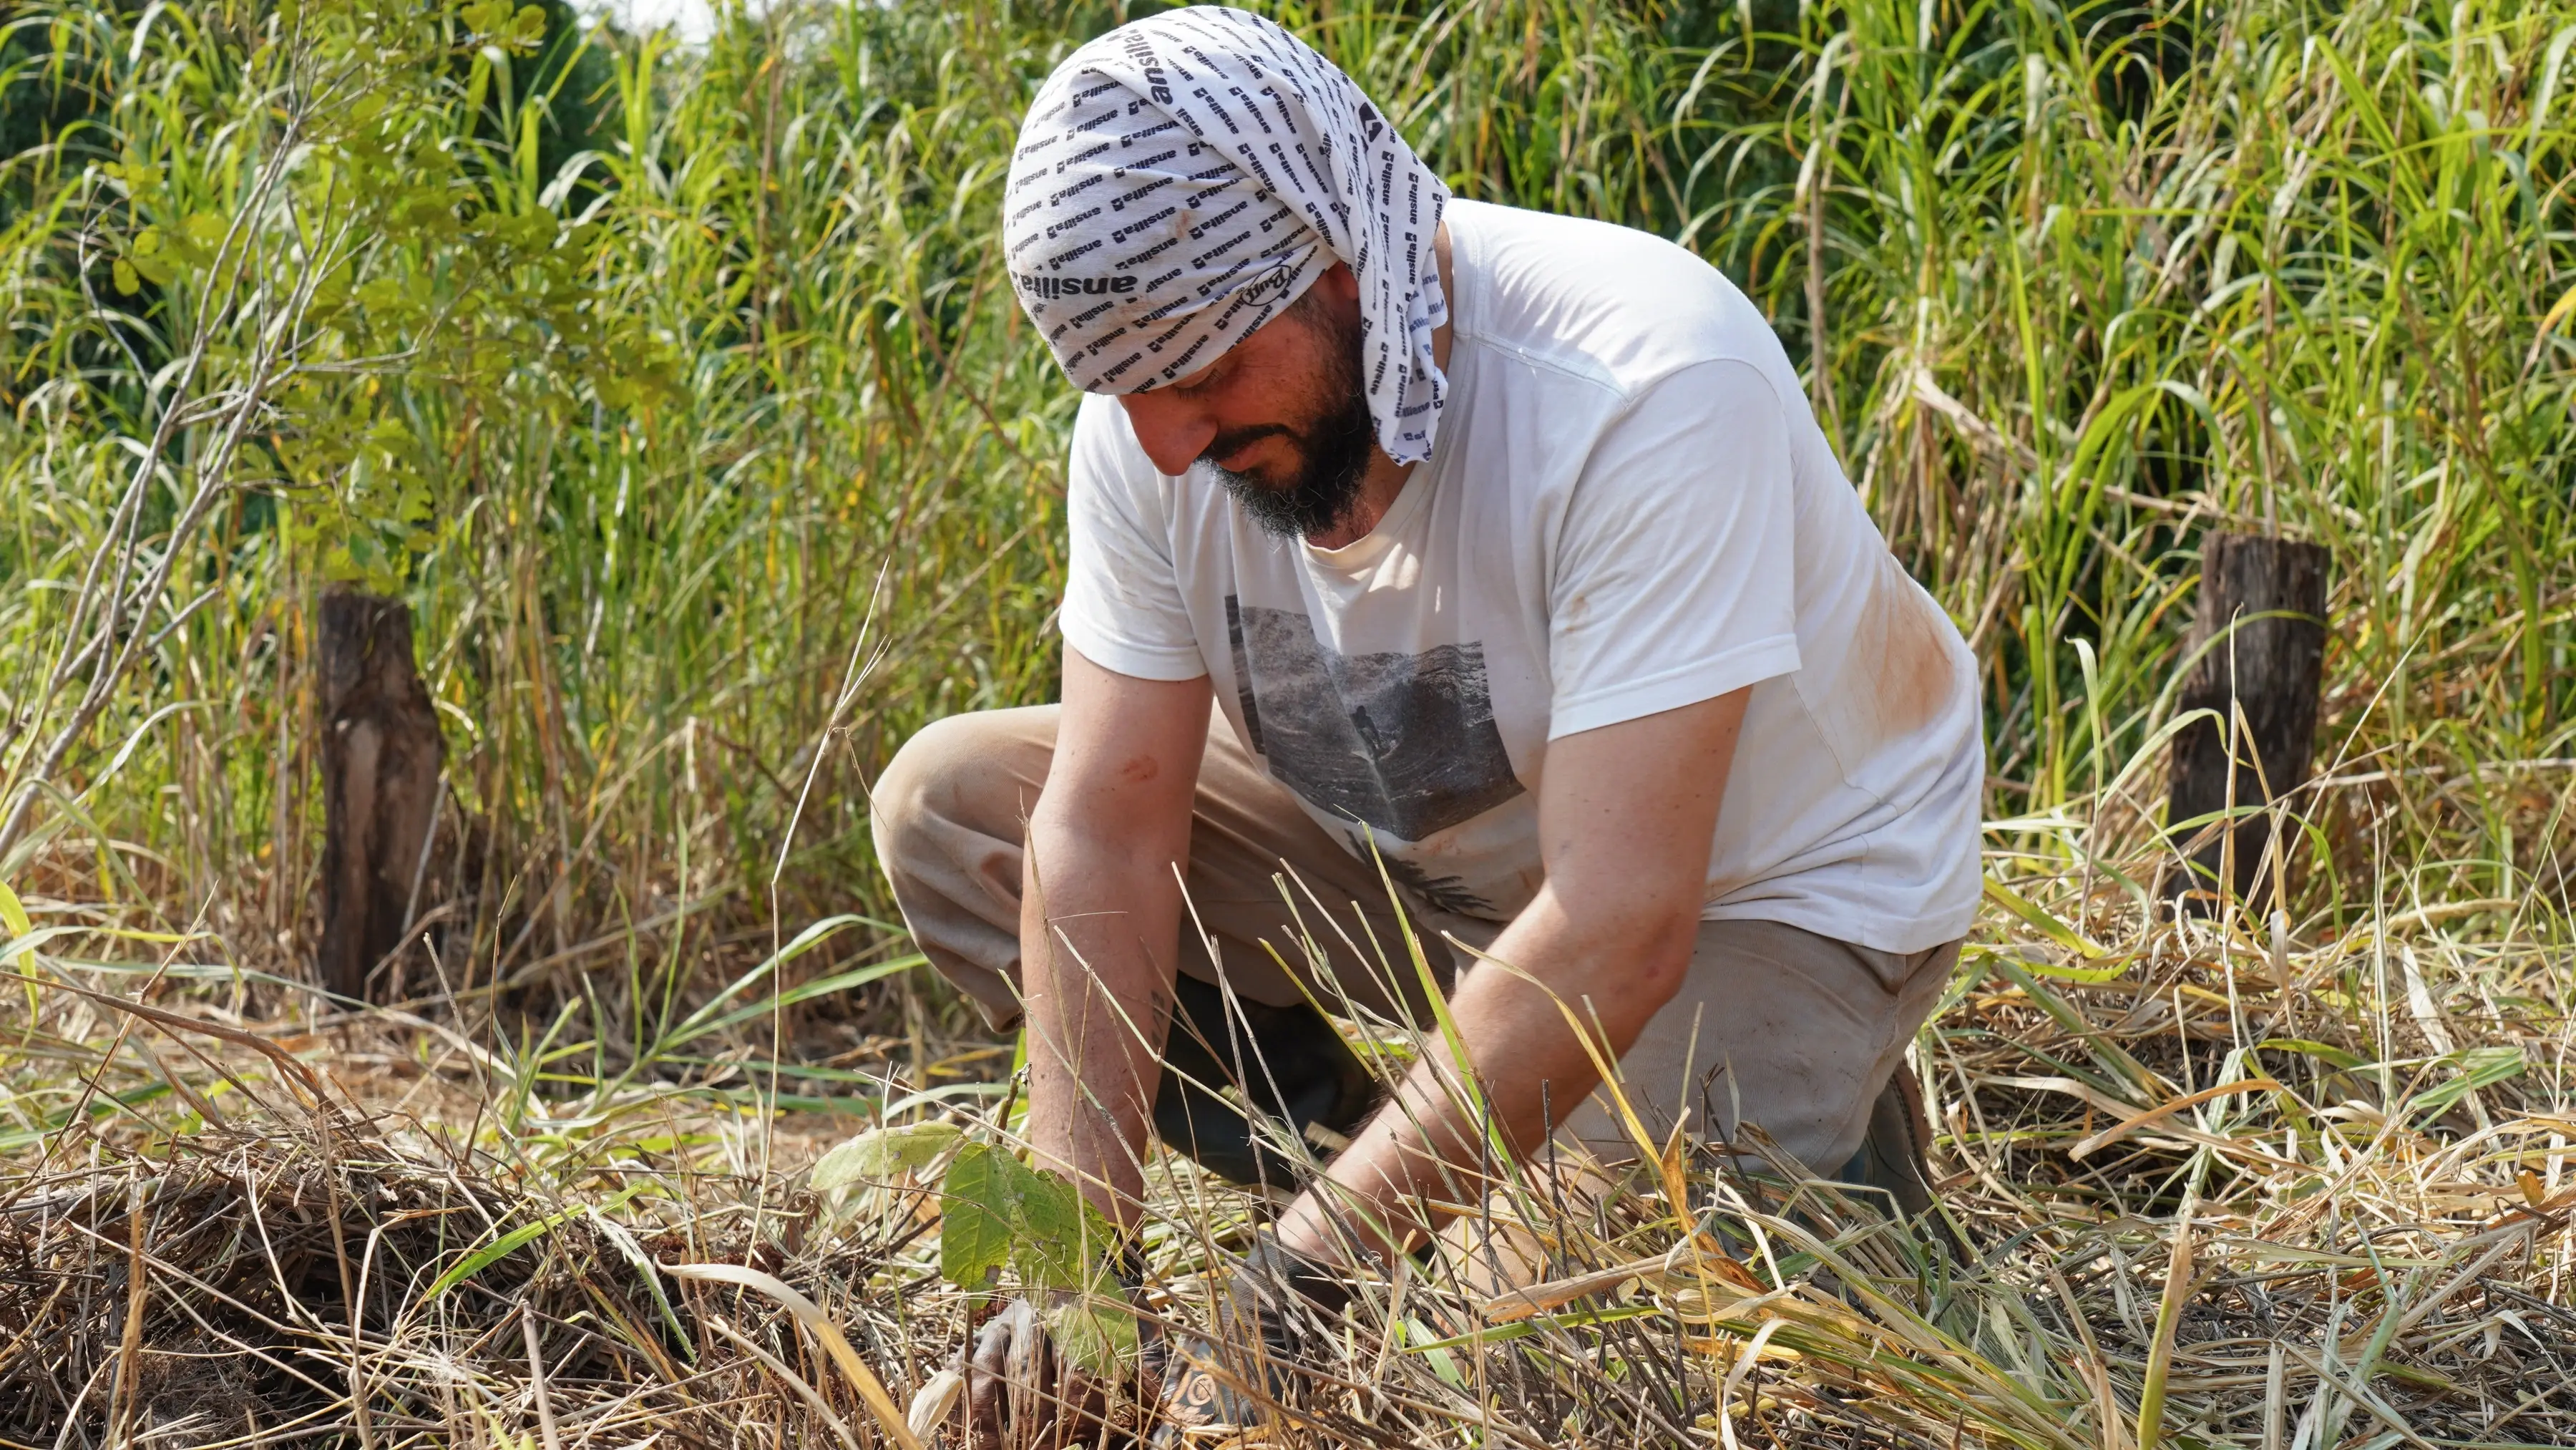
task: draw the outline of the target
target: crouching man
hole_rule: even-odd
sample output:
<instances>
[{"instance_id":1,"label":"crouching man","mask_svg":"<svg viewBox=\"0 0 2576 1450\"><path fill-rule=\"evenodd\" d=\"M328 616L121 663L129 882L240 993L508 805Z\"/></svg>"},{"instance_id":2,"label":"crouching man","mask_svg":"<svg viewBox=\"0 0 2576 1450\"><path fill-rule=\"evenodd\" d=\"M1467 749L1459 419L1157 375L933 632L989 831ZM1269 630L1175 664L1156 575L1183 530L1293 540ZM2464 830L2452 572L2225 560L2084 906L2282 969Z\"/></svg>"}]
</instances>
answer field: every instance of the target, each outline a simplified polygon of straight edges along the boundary
<instances>
[{"instance_id":1,"label":"crouching man","mask_svg":"<svg viewBox=\"0 0 2576 1450\"><path fill-rule=\"evenodd\" d=\"M1008 267L1020 303L1083 399L1071 448L1062 704L948 718L908 742L877 786L873 825L896 896L924 952L999 1024L1027 1017L1029 1134L1039 1164L1069 1176L1116 1225L1135 1224L1148 1132L1238 1179L1291 1171L1209 1087L1239 1074L1251 1100L1342 1148L1269 1229L1250 1269L1329 1306L1342 1277L1434 1230L1423 1200L1453 1202L1484 1151L1445 1061L1419 1063L1384 1107L1308 996L1425 1020L1395 913L1426 943L1496 1130L1523 1151L1558 1133L1612 1159L1638 1153L1564 1007L1617 1054L1624 1093L1649 1129L1722 1141L1750 1122L1820 1174L1866 1178L1921 1203L1920 1149L1893 1070L1939 994L1975 905L1982 747L1971 656L1951 621L1896 563L1828 448L1782 346L1744 295L1690 252L1618 226L1455 200L1344 73L1270 21L1204 6L1125 25L1073 53L1025 117L1003 204ZM1049 1401L1025 1311L985 1334L969 1399L987 1436L1008 1404ZM1219 1415L1227 1395L1182 1386L1180 1417ZM1236 1298L1265 1335L1276 1295Z\"/></svg>"}]
</instances>

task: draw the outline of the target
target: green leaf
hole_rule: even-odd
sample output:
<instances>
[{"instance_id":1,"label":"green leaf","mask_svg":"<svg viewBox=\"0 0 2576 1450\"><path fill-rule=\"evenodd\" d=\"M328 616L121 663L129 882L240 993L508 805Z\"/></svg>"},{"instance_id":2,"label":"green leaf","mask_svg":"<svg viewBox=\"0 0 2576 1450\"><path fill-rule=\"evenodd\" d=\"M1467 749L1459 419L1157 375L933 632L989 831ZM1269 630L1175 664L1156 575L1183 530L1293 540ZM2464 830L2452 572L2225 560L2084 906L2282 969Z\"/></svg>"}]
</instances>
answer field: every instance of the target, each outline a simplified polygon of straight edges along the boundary
<instances>
[{"instance_id":1,"label":"green leaf","mask_svg":"<svg viewBox=\"0 0 2576 1450\"><path fill-rule=\"evenodd\" d=\"M2527 1066L2521 1047L2510 1045L2467 1048L2449 1057L2460 1070L2458 1075L2422 1094L2414 1100L2413 1106L2423 1120L2438 1116L2472 1092L2519 1076Z\"/></svg>"},{"instance_id":2,"label":"green leaf","mask_svg":"<svg viewBox=\"0 0 2576 1450\"><path fill-rule=\"evenodd\" d=\"M141 284L136 268L131 262L123 258L117 258L112 265L114 285L121 295L132 296L139 292Z\"/></svg>"},{"instance_id":3,"label":"green leaf","mask_svg":"<svg viewBox=\"0 0 2576 1450\"><path fill-rule=\"evenodd\" d=\"M76 925L62 925L16 934L4 946L0 946L0 965L23 960L32 960L37 948L57 939L97 933L93 929Z\"/></svg>"},{"instance_id":4,"label":"green leaf","mask_svg":"<svg viewBox=\"0 0 2576 1450\"><path fill-rule=\"evenodd\" d=\"M826 976L777 993L771 997L708 1021L700 1021L708 1009L701 1009L682 1030L667 1038L661 1046L669 1050L734 1025L768 1016L774 1009L863 985L925 963L927 959L918 954ZM792 945L786 955L792 956L803 948Z\"/></svg>"},{"instance_id":5,"label":"green leaf","mask_svg":"<svg viewBox=\"0 0 2576 1450\"><path fill-rule=\"evenodd\" d=\"M820 920L806 927L781 950L738 978L682 1022L672 1035L657 1045L657 1052L671 1050L701 1035L769 1011L772 1006L787 1004L764 1001L750 1010L719 1019L718 1014L725 1005L783 965L815 947L839 931L854 925L883 926L872 918L845 913ZM915 965L926 959L916 955L824 979L841 987L858 984L854 979L863 973L883 974ZM811 994L822 983L810 983L795 990Z\"/></svg>"},{"instance_id":6,"label":"green leaf","mask_svg":"<svg viewBox=\"0 0 2576 1450\"><path fill-rule=\"evenodd\" d=\"M2109 1075L2105 1081L2093 1084L2144 1108L2162 1096L2154 1074L2123 1048L2047 987L2018 960L1997 952L1986 960L1992 971L2022 990L2030 1000L2059 1024L2067 1033L2083 1041L2095 1062ZM2085 1076L2069 1067L2070 1075Z\"/></svg>"},{"instance_id":7,"label":"green leaf","mask_svg":"<svg viewBox=\"0 0 2576 1450\"><path fill-rule=\"evenodd\" d=\"M5 925L12 936L26 936L34 931L32 921L18 896L4 882L0 882L0 925Z\"/></svg>"},{"instance_id":8,"label":"green leaf","mask_svg":"<svg viewBox=\"0 0 2576 1450\"><path fill-rule=\"evenodd\" d=\"M1116 1238L1104 1219L1064 1180L1051 1173L1041 1173L1010 1161L1021 1176L1016 1197L1020 1215L1013 1247L1012 1267L1023 1283L1068 1290L1100 1289L1107 1248Z\"/></svg>"},{"instance_id":9,"label":"green leaf","mask_svg":"<svg viewBox=\"0 0 2576 1450\"><path fill-rule=\"evenodd\" d=\"M579 1214L580 1209L567 1209L506 1232L490 1244L467 1255L433 1282L424 1298L424 1302L435 1299L460 1282L526 1244L552 1231Z\"/></svg>"},{"instance_id":10,"label":"green leaf","mask_svg":"<svg viewBox=\"0 0 2576 1450\"><path fill-rule=\"evenodd\" d=\"M2089 941L2064 921L2000 883L1988 879L1984 884L1984 893L1988 899L2039 931L2050 940L2092 961L2098 961L2109 955L2104 949ZM2049 974L2081 981L2107 981L2118 975L2119 966L2106 969L2051 968Z\"/></svg>"},{"instance_id":11,"label":"green leaf","mask_svg":"<svg viewBox=\"0 0 2576 1450\"><path fill-rule=\"evenodd\" d=\"M1006 1170L1022 1167L1006 1153L986 1144L969 1144L950 1166L945 1178L946 1199L941 1224L941 1271L944 1278L961 1289L987 1286L1010 1260L1014 1216L1008 1203Z\"/></svg>"},{"instance_id":12,"label":"green leaf","mask_svg":"<svg viewBox=\"0 0 2576 1450\"><path fill-rule=\"evenodd\" d=\"M952 1123L932 1122L877 1128L846 1141L823 1154L811 1170L810 1187L820 1193L886 1180L903 1173L918 1173L959 1140L963 1132Z\"/></svg>"},{"instance_id":13,"label":"green leaf","mask_svg":"<svg viewBox=\"0 0 2576 1450\"><path fill-rule=\"evenodd\" d=\"M2305 1039L2273 1038L2257 1043L2257 1050L2274 1050L2295 1052L2316 1058L2337 1068L2349 1071L2367 1065L2366 1059L2350 1051L2327 1044Z\"/></svg>"},{"instance_id":14,"label":"green leaf","mask_svg":"<svg viewBox=\"0 0 2576 1450\"><path fill-rule=\"evenodd\" d=\"M1097 1375L1133 1361L1139 1349L1139 1333L1136 1318L1124 1309L1120 1297L1093 1293L1057 1300L1042 1313L1057 1352Z\"/></svg>"},{"instance_id":15,"label":"green leaf","mask_svg":"<svg viewBox=\"0 0 2576 1450\"><path fill-rule=\"evenodd\" d=\"M127 259L135 273L157 285L167 285L175 274L169 256L165 255L167 239L157 227L146 227L135 236L128 250Z\"/></svg>"},{"instance_id":16,"label":"green leaf","mask_svg":"<svg viewBox=\"0 0 2576 1450\"><path fill-rule=\"evenodd\" d=\"M550 1233L572 1219L588 1213L605 1213L619 1208L653 1184L645 1183L628 1187L594 1208L579 1206L563 1209L506 1232L489 1244L469 1254L439 1276L424 1295L423 1302L435 1300L457 1284L529 1243Z\"/></svg>"},{"instance_id":17,"label":"green leaf","mask_svg":"<svg viewBox=\"0 0 2576 1450\"><path fill-rule=\"evenodd\" d=\"M1403 1343L1398 1346L1408 1353L1428 1353L1458 1348L1490 1346L1533 1335L1656 1316L1668 1312L1662 1304L1646 1303L1619 1307L1571 1311L1542 1315L1491 1327L1480 1327L1455 1336L1418 1343Z\"/></svg>"},{"instance_id":18,"label":"green leaf","mask_svg":"<svg viewBox=\"0 0 2576 1450\"><path fill-rule=\"evenodd\" d=\"M400 279L389 276L377 276L360 285L352 294L358 303L371 309L383 311L393 311L406 308L408 301L407 291Z\"/></svg>"},{"instance_id":19,"label":"green leaf","mask_svg":"<svg viewBox=\"0 0 2576 1450\"><path fill-rule=\"evenodd\" d=\"M652 1298L664 1324L671 1332L671 1341L693 1363L697 1362L692 1336L682 1324L661 1285L661 1275L652 1259L628 1230L613 1222L593 1208L584 1208L595 1228L629 1264Z\"/></svg>"},{"instance_id":20,"label":"green leaf","mask_svg":"<svg viewBox=\"0 0 2576 1450\"><path fill-rule=\"evenodd\" d=\"M988 1144L970 1143L946 1171L941 1244L943 1275L961 1288L984 1287L999 1268L1009 1267L1025 1289L1073 1291L1104 1295L1113 1290L1108 1251L1118 1238L1110 1223L1059 1175L1029 1168L1008 1152Z\"/></svg>"}]
</instances>

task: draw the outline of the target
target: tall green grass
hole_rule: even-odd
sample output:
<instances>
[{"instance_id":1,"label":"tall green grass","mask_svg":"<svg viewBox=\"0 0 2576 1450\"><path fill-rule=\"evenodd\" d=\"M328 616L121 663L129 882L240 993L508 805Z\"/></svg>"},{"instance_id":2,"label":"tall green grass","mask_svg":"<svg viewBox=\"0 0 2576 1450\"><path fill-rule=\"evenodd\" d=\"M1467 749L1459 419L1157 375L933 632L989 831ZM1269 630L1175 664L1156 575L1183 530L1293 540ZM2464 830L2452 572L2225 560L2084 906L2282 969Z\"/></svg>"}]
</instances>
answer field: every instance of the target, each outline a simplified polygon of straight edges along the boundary
<instances>
[{"instance_id":1,"label":"tall green grass","mask_svg":"<svg viewBox=\"0 0 2576 1450\"><path fill-rule=\"evenodd\" d=\"M607 1016L635 1017L686 963L772 950L778 923L886 909L867 851L865 780L909 731L937 714L1049 697L1064 442L1074 400L1022 324L993 259L997 192L1020 107L1055 58L1118 17L1103 7L791 5L728 16L703 51L477 6L38 0L5 22L7 134L39 139L0 162L0 772L12 825L0 880L220 934L232 961L292 973L309 950L319 843L309 622L320 589L342 578L409 597L450 747L445 968L455 982L585 981ZM2571 684L2570 441L2569 18L2542 7L2299 4L1487 4L1274 8L1362 80L1460 194L1621 220L1684 240L1747 288L1810 367L1818 410L1895 547L1969 631L1985 670L1999 848L2070 865L2140 838L2158 812L2151 762L2207 528L2274 528L2329 545L2337 566L2322 787L2308 799L2295 930L2450 899L2559 931Z\"/></svg>"}]
</instances>

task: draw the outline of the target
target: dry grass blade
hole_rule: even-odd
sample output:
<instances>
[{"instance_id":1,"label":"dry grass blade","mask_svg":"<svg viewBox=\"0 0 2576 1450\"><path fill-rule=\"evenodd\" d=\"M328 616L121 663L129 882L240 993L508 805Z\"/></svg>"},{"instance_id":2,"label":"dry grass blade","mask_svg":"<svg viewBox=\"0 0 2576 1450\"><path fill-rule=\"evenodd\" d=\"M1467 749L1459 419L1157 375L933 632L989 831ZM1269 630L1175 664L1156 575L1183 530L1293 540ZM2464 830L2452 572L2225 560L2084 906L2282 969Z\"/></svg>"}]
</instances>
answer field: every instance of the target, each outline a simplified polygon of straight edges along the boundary
<instances>
[{"instance_id":1,"label":"dry grass blade","mask_svg":"<svg viewBox=\"0 0 2576 1450\"><path fill-rule=\"evenodd\" d=\"M737 1345L752 1355L782 1383L798 1394L827 1423L846 1450L859 1450L858 1443L846 1424L837 1416L819 1393L790 1367L721 1319L709 1319L706 1326L719 1336Z\"/></svg>"},{"instance_id":2,"label":"dry grass blade","mask_svg":"<svg viewBox=\"0 0 2576 1450\"><path fill-rule=\"evenodd\" d=\"M736 1284L755 1289L788 1309L801 1326L813 1333L860 1394L886 1435L905 1450L924 1450L920 1442L876 1373L859 1357L835 1323L813 1301L766 1272L733 1264L665 1264L662 1271L676 1278Z\"/></svg>"}]
</instances>

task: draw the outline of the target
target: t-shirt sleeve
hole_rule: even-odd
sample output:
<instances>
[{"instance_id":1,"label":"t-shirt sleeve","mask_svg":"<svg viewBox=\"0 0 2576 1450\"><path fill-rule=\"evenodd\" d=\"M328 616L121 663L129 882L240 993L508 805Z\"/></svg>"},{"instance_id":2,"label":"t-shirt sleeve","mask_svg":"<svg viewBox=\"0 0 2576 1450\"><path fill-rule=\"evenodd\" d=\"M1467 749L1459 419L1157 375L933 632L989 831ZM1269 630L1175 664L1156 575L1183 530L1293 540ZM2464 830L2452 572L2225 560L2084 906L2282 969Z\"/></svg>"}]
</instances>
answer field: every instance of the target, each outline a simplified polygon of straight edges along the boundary
<instances>
[{"instance_id":1,"label":"t-shirt sleeve","mask_svg":"<svg viewBox=\"0 0 2576 1450\"><path fill-rule=\"evenodd\" d=\"M1656 382L1603 432L1574 487L1555 543L1550 588L1551 740L1711 699L1800 668L1795 626L1794 523L1796 500L1788 412L1766 377L1750 363L1728 360L1693 365Z\"/></svg>"},{"instance_id":2,"label":"t-shirt sleeve","mask_svg":"<svg viewBox=\"0 0 2576 1450\"><path fill-rule=\"evenodd\" d=\"M1207 673L1180 587L1162 480L1130 437L1115 399L1096 395L1083 399L1075 425L1067 492L1069 564L1059 624L1067 643L1093 663L1119 674L1150 680L1188 680Z\"/></svg>"}]
</instances>

